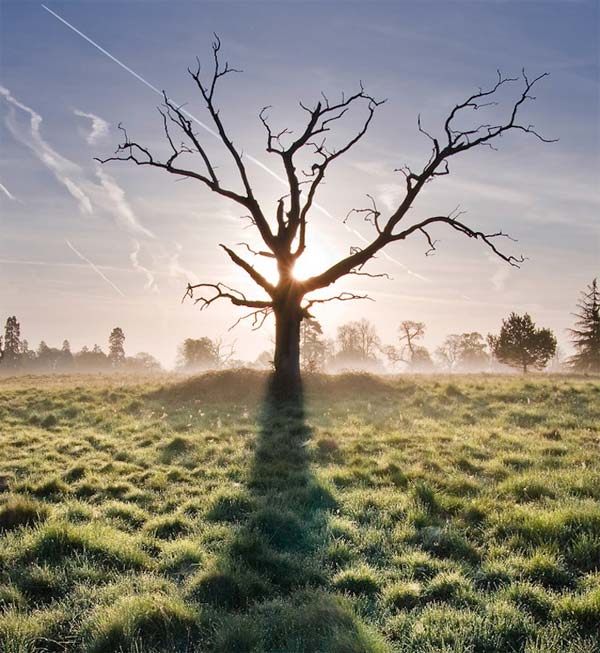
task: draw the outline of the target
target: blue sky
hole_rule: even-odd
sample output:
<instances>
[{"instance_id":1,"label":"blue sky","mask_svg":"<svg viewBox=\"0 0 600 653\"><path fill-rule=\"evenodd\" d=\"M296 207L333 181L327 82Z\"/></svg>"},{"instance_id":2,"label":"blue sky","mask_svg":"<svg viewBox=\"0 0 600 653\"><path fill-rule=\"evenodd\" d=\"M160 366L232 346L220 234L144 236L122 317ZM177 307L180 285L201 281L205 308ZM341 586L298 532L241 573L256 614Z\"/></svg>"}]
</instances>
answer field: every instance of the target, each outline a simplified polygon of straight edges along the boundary
<instances>
[{"instance_id":1,"label":"blue sky","mask_svg":"<svg viewBox=\"0 0 600 653\"><path fill-rule=\"evenodd\" d=\"M197 57L208 62L213 31L220 35L225 57L245 73L227 78L217 97L235 144L280 175L279 162L264 152L264 134L256 113L269 103L273 123L300 128L304 117L297 100L314 103L322 90L330 96L355 89L360 79L374 96L387 98L366 138L332 170L318 200L327 212L315 211L311 219L307 271L343 255L371 231L357 218L347 230L341 222L350 208L365 205L365 193L373 194L384 213L397 203L404 184L394 169L404 164L422 165L428 155L428 141L417 132L416 115L434 133L450 108L478 88L494 82L497 68L513 77L524 65L530 75L549 72L523 113L523 121L560 142L546 145L523 133L503 138L497 153L485 148L456 157L451 175L430 185L413 210L416 218L447 212L460 203L470 224L492 230L502 228L520 241L506 247L529 258L519 271L493 258L483 246L442 230L437 254L425 257L426 244L419 238L394 245L371 265L372 272L388 272L394 279L353 279L339 288L370 292L377 302L330 305L316 313L331 337L338 323L365 315L376 323L384 340L393 341L396 325L405 318L428 323L426 344L433 348L449 332L496 330L510 310L529 311L538 323L555 329L563 345L578 293L599 271L599 4L595 2L216 2L53 2L45 5L159 89L163 89L201 119L208 120L186 70ZM189 181L179 182L160 172L119 164L99 167L92 158L110 154L119 140L116 124L121 120L136 139L164 153L158 95L35 2L1 1L0 188L0 286L2 318L16 313L32 346L42 338L58 346L66 336L75 348L96 342L104 346L110 329L118 323L125 330L129 353L148 349L168 365L183 337L207 335L236 341L240 356L251 358L270 345L270 330L254 334L246 325L227 331L239 314L226 303L201 313L193 305L180 302L187 280L220 280L250 290L247 280L229 265L218 243L234 244L249 236L236 208ZM265 209L272 211L283 187L259 166L247 164ZM210 135L204 135L226 178L231 168Z\"/></svg>"}]
</instances>

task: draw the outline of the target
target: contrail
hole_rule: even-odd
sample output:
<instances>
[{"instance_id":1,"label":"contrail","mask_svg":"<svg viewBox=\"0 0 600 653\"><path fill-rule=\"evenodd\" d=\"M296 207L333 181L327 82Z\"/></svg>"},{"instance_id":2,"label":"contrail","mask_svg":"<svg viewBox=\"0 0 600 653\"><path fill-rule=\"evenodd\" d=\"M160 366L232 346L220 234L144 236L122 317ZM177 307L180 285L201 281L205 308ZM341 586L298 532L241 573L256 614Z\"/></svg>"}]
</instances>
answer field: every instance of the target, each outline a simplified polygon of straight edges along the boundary
<instances>
[{"instance_id":1,"label":"contrail","mask_svg":"<svg viewBox=\"0 0 600 653\"><path fill-rule=\"evenodd\" d=\"M44 9L77 34L155 93L162 96L162 92L155 86L101 46L66 20L43 4L41 5ZM282 177L253 156L245 154L246 158L281 183L285 185L288 182ZM418 278L423 281L429 282L431 280L421 275L414 272L405 265L391 256L386 252L382 250L382 255L389 261L397 265L410 275ZM219 138L218 133L188 111L182 108L181 111L185 114L197 124L214 137ZM356 230L350 227L346 224L342 223L345 229L360 239L363 243L368 244L370 241ZM327 217L339 224L335 217L327 209L315 202L314 207Z\"/></svg>"},{"instance_id":2,"label":"contrail","mask_svg":"<svg viewBox=\"0 0 600 653\"><path fill-rule=\"evenodd\" d=\"M70 262L50 261L32 260L22 259L0 258L0 264L34 266L49 267L87 268L89 264ZM114 266L98 266L103 269L123 273L129 273L133 271L129 268L126 268Z\"/></svg>"},{"instance_id":3,"label":"contrail","mask_svg":"<svg viewBox=\"0 0 600 653\"><path fill-rule=\"evenodd\" d=\"M114 283L91 261L82 254L67 240L64 240L68 246L79 258L85 262L107 283L122 296L125 297L125 295L118 286Z\"/></svg>"},{"instance_id":4,"label":"contrail","mask_svg":"<svg viewBox=\"0 0 600 653\"><path fill-rule=\"evenodd\" d=\"M16 199L5 186L1 183L0 184L0 190L10 199L14 201L16 201Z\"/></svg>"}]
</instances>

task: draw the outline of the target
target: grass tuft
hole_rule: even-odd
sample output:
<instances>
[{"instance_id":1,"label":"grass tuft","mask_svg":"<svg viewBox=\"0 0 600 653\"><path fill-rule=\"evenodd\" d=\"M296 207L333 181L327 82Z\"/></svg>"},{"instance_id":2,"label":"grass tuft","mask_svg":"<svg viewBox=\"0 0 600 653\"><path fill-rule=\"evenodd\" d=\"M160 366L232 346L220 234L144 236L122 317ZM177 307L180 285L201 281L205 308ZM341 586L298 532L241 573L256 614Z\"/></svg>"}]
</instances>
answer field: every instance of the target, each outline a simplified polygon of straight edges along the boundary
<instances>
[{"instance_id":1,"label":"grass tuft","mask_svg":"<svg viewBox=\"0 0 600 653\"><path fill-rule=\"evenodd\" d=\"M119 651L147 651L155 647L160 647L164 650L180 650L192 642L197 623L198 616L193 609L178 598L160 593L124 596L119 598L113 603L107 606L101 606L94 611L85 627L87 634L86 649L87 653L113 653Z\"/></svg>"},{"instance_id":2,"label":"grass tuft","mask_svg":"<svg viewBox=\"0 0 600 653\"><path fill-rule=\"evenodd\" d=\"M140 569L148 565L148 559L139 546L136 540L122 532L99 523L90 523L79 525L57 522L40 527L25 539L19 553L19 558L26 562L60 564L63 559L69 557L85 556L97 564L120 569Z\"/></svg>"},{"instance_id":3,"label":"grass tuft","mask_svg":"<svg viewBox=\"0 0 600 653\"><path fill-rule=\"evenodd\" d=\"M14 496L9 498L0 508L0 532L10 530L24 526L30 526L46 520L49 514L49 509L43 504L38 501L29 498L25 496Z\"/></svg>"},{"instance_id":4,"label":"grass tuft","mask_svg":"<svg viewBox=\"0 0 600 653\"><path fill-rule=\"evenodd\" d=\"M339 591L355 595L373 595L379 593L380 589L380 583L377 572L366 565L360 565L339 572L333 579L333 587Z\"/></svg>"}]
</instances>

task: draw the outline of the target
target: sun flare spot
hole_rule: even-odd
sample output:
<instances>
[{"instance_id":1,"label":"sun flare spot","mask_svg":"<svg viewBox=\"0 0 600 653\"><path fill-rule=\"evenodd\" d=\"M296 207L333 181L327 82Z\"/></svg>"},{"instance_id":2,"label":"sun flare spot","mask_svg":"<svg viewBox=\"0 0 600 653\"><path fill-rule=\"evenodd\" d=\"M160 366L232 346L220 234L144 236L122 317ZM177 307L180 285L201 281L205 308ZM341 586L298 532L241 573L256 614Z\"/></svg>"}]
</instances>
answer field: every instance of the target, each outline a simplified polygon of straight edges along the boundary
<instances>
[{"instance_id":1,"label":"sun flare spot","mask_svg":"<svg viewBox=\"0 0 600 653\"><path fill-rule=\"evenodd\" d=\"M293 275L297 280L304 280L321 273L328 269L335 261L335 255L329 248L322 244L313 242L308 245L303 255L297 261L294 268Z\"/></svg>"}]
</instances>

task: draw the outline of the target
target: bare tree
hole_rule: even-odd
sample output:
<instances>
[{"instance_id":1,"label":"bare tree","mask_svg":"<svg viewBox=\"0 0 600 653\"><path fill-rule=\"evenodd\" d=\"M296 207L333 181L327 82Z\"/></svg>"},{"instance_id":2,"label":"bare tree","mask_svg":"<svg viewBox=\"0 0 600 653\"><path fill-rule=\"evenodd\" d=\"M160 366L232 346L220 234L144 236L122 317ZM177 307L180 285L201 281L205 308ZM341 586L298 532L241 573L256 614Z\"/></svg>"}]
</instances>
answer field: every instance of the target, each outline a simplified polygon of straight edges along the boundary
<instances>
[{"instance_id":1,"label":"bare tree","mask_svg":"<svg viewBox=\"0 0 600 653\"><path fill-rule=\"evenodd\" d=\"M376 360L377 352L381 350L381 342L374 325L364 318L360 320L349 322L338 327L337 337L339 348L338 355L345 360L352 360L365 362Z\"/></svg>"},{"instance_id":2,"label":"bare tree","mask_svg":"<svg viewBox=\"0 0 600 653\"><path fill-rule=\"evenodd\" d=\"M274 366L280 384L293 390L300 378L300 321L311 316L311 309L323 302L363 298L367 295L344 292L317 299L312 293L330 286L347 274L376 276L364 270L364 266L384 247L420 234L425 240L428 254L434 251L437 243L430 230L437 225L444 225L469 238L482 241L493 253L509 264L518 267L524 258L502 253L497 241L508 236L500 230L488 233L466 224L458 210L409 221L406 215L426 183L449 173L449 161L456 155L481 146L493 147L496 140L509 131L530 133L548 143L533 127L519 122L518 113L524 102L533 99L532 88L546 73L532 79L522 72L522 87L503 120L465 128L464 114L497 104L496 95L501 88L518 83L519 79L499 76L488 90L480 89L455 106L444 121L440 136L434 136L425 130L418 118L418 129L431 143L431 153L420 170L414 171L406 166L398 169L405 177L405 193L395 209L384 217L372 200L370 207L351 211L362 215L374 229L373 239L364 247L352 247L349 254L311 278L300 280L294 276L294 265L306 251L307 222L318 190L332 164L359 142L366 133L376 111L383 102L368 94L361 84L356 92L331 101L324 95L312 106L300 105L307 115L306 125L294 134L289 128L273 129L268 118L268 107L261 109L259 117L266 131L266 151L280 160L286 175L288 191L277 203L272 213L263 209L255 196L241 151L233 142L225 126L216 103L216 91L223 78L238 71L220 60L220 40L213 42L213 66L211 74L203 82L200 65L189 72L201 95L214 127L239 179L239 189L224 186L217 174L217 169L186 110L176 104L163 92L164 102L159 109L169 150L166 159L159 159L146 147L131 139L121 126L124 138L114 156L98 161L122 160L161 169L176 176L194 180L242 208L264 242L264 249L254 250L247 244L243 245L252 255L275 260L279 276L273 283L260 273L250 261L225 244L220 245L233 263L241 268L257 285L263 297L253 298L220 282L188 285L186 295L194 299L203 309L222 299L252 310L243 318L249 318L257 329L271 313L275 318L275 343ZM342 117L363 110L359 129L347 140L335 148L327 140ZM201 170L193 169L183 164L183 159L193 155L200 160ZM307 156L313 161L303 171L298 160Z\"/></svg>"},{"instance_id":3,"label":"bare tree","mask_svg":"<svg viewBox=\"0 0 600 653\"><path fill-rule=\"evenodd\" d=\"M441 345L435 350L435 355L439 362L450 372L454 370L460 358L461 348L461 336L457 334L452 334L447 336Z\"/></svg>"}]
</instances>

